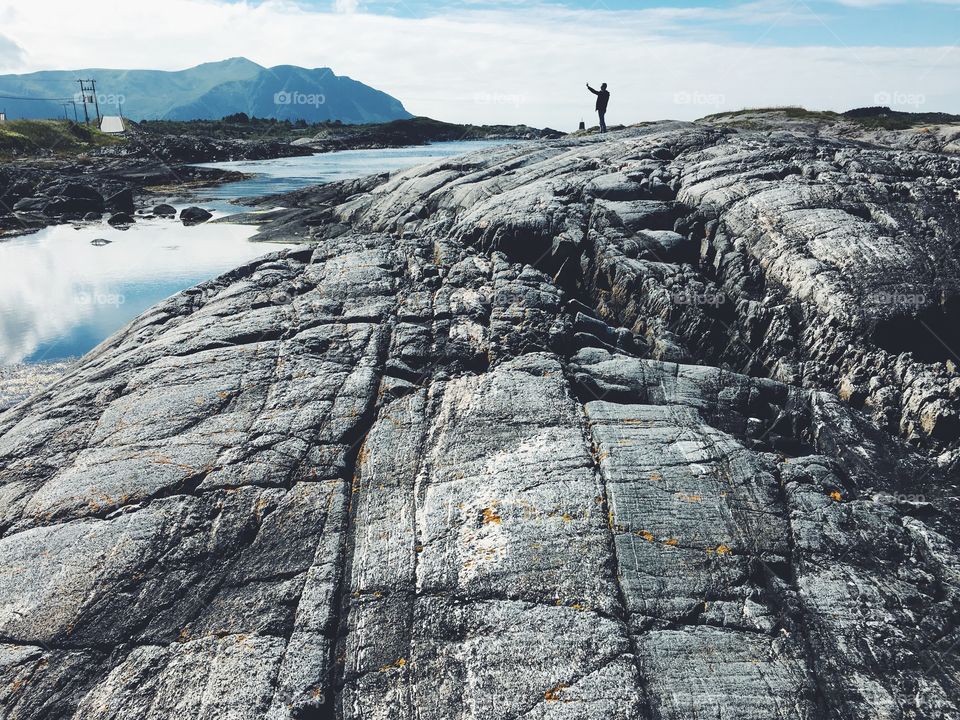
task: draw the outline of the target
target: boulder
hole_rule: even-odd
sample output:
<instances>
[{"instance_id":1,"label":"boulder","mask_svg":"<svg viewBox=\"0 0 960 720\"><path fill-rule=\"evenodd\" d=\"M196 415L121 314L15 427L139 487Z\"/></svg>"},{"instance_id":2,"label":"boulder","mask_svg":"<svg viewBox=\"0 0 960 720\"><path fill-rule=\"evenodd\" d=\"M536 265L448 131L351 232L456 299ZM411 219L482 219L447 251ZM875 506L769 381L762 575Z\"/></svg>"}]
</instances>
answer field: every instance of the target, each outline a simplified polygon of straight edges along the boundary
<instances>
[{"instance_id":1,"label":"boulder","mask_svg":"<svg viewBox=\"0 0 960 720\"><path fill-rule=\"evenodd\" d=\"M175 217L177 213L176 208L168 204L159 204L152 209L152 214L158 217L168 218L171 217Z\"/></svg>"},{"instance_id":2,"label":"boulder","mask_svg":"<svg viewBox=\"0 0 960 720\"><path fill-rule=\"evenodd\" d=\"M135 209L134 195L132 189L127 188L108 197L105 202L105 207L112 212L122 212L131 215L134 213Z\"/></svg>"},{"instance_id":3,"label":"boulder","mask_svg":"<svg viewBox=\"0 0 960 720\"><path fill-rule=\"evenodd\" d=\"M103 204L104 200L100 192L90 186L74 183L70 183L53 188L48 194L55 195L66 198L83 199L94 201Z\"/></svg>"},{"instance_id":4,"label":"boulder","mask_svg":"<svg viewBox=\"0 0 960 720\"><path fill-rule=\"evenodd\" d=\"M193 207L184 208L180 213L180 218L184 225L196 225L204 222L208 220L212 217L212 214L206 210L198 207L192 206Z\"/></svg>"},{"instance_id":5,"label":"boulder","mask_svg":"<svg viewBox=\"0 0 960 720\"><path fill-rule=\"evenodd\" d=\"M43 207L43 213L50 217L69 216L82 217L88 213L92 213L102 212L103 208L103 203L102 198L98 200L92 198L59 196L46 203Z\"/></svg>"},{"instance_id":6,"label":"boulder","mask_svg":"<svg viewBox=\"0 0 960 720\"><path fill-rule=\"evenodd\" d=\"M112 226L117 227L128 226L135 223L134 217L129 214L121 212L117 212L110 216L107 222Z\"/></svg>"}]
</instances>

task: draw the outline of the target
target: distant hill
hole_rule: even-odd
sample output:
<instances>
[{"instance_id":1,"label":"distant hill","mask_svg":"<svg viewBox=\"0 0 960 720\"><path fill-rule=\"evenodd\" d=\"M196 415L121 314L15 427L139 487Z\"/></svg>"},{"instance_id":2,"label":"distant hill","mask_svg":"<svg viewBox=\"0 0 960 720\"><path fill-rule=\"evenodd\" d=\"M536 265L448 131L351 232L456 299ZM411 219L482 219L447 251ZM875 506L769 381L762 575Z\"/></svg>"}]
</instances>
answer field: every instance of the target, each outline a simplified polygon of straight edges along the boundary
<instances>
[{"instance_id":1,"label":"distant hill","mask_svg":"<svg viewBox=\"0 0 960 720\"><path fill-rule=\"evenodd\" d=\"M80 89L76 79L96 79L101 114L122 114L134 120L173 120L218 119L230 114L243 112L250 116L313 122L339 120L345 123L377 123L412 117L396 98L345 76L338 76L329 68L309 69L286 65L266 68L244 58L234 58L177 71L87 69L0 76L0 110L5 109L10 119L64 117L63 101L78 98ZM77 109L82 120L84 112L81 105ZM73 108L68 106L67 111L72 118Z\"/></svg>"}]
</instances>

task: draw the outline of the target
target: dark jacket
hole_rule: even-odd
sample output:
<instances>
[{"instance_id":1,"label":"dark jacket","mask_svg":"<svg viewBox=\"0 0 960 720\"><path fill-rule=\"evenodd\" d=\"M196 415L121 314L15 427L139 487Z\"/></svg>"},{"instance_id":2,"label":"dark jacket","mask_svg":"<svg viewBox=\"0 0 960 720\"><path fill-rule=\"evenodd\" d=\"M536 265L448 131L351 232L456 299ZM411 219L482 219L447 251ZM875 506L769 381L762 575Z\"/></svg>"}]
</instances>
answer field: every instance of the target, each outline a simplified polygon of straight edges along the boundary
<instances>
[{"instance_id":1,"label":"dark jacket","mask_svg":"<svg viewBox=\"0 0 960 720\"><path fill-rule=\"evenodd\" d=\"M597 112L606 112L610 96L609 90L595 90L592 88L587 88L597 96L596 107Z\"/></svg>"}]
</instances>

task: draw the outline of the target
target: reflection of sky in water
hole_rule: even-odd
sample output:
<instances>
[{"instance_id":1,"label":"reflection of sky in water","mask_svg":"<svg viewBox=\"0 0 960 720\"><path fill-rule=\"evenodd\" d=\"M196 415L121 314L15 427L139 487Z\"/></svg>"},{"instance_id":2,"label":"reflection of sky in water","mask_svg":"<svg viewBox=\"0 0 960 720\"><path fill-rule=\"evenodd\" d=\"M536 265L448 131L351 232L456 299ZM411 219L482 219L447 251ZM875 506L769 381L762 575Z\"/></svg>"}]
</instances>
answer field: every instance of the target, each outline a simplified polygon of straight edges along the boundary
<instances>
[{"instance_id":1,"label":"reflection of sky in water","mask_svg":"<svg viewBox=\"0 0 960 720\"><path fill-rule=\"evenodd\" d=\"M253 228L227 225L203 225L187 228L175 220L141 221L125 233L102 223L83 225L78 229L66 224L0 243L0 365L58 359L82 355L151 306L172 295L282 246L249 242ZM440 143L421 147L376 150L358 150L276 160L217 163L211 165L257 175L249 180L199 191L204 199L200 204L221 214L243 210L226 202L234 198L290 191L306 186L405 168L505 143L498 141ZM100 247L90 244L96 238L110 239L113 243ZM186 202L181 200L174 203L180 209Z\"/></svg>"},{"instance_id":2,"label":"reflection of sky in water","mask_svg":"<svg viewBox=\"0 0 960 720\"><path fill-rule=\"evenodd\" d=\"M0 364L52 360L84 354L149 307L183 289L209 279L282 246L249 242L254 228L228 225L201 225L187 229L177 221L141 221L127 231L119 231L105 224L83 225L79 230L69 225L56 226L31 235L0 242ZM99 237L113 241L100 247L90 243Z\"/></svg>"},{"instance_id":3,"label":"reflection of sky in water","mask_svg":"<svg viewBox=\"0 0 960 720\"><path fill-rule=\"evenodd\" d=\"M498 145L514 144L518 141L466 141L441 143L419 147L366 150L352 150L311 156L260 161L241 161L213 163L204 166L258 174L255 178L200 191L201 197L222 200L286 192L311 185L361 177L382 172L404 169L447 157L451 157ZM211 207L219 207L215 202Z\"/></svg>"}]
</instances>

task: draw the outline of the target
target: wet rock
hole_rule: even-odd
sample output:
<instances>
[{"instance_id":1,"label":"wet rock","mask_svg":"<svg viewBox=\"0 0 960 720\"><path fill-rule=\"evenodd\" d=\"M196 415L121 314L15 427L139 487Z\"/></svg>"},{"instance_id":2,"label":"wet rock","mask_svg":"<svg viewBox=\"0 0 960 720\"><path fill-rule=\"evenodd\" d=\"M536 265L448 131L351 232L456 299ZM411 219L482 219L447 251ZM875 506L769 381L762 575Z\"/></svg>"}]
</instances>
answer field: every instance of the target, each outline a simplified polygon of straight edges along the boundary
<instances>
[{"instance_id":1,"label":"wet rock","mask_svg":"<svg viewBox=\"0 0 960 720\"><path fill-rule=\"evenodd\" d=\"M82 217L89 213L98 213L103 211L103 202L102 198L97 199L82 197L77 197L59 196L46 203L43 208L43 213L49 216L71 216Z\"/></svg>"},{"instance_id":2,"label":"wet rock","mask_svg":"<svg viewBox=\"0 0 960 720\"><path fill-rule=\"evenodd\" d=\"M180 218L184 225L193 225L200 224L212 218L212 213L199 207L191 206L180 211Z\"/></svg>"},{"instance_id":3,"label":"wet rock","mask_svg":"<svg viewBox=\"0 0 960 720\"><path fill-rule=\"evenodd\" d=\"M108 197L105 201L105 205L106 209L112 212L122 212L131 215L135 212L134 194L132 188L126 188Z\"/></svg>"},{"instance_id":4,"label":"wet rock","mask_svg":"<svg viewBox=\"0 0 960 720\"><path fill-rule=\"evenodd\" d=\"M177 213L176 208L168 204L159 204L152 209L153 215L164 218L175 217Z\"/></svg>"},{"instance_id":5,"label":"wet rock","mask_svg":"<svg viewBox=\"0 0 960 720\"><path fill-rule=\"evenodd\" d=\"M134 219L131 215L121 212L112 214L107 221L111 226L117 227L128 226L135 223Z\"/></svg>"}]
</instances>

